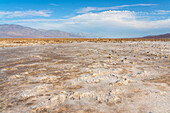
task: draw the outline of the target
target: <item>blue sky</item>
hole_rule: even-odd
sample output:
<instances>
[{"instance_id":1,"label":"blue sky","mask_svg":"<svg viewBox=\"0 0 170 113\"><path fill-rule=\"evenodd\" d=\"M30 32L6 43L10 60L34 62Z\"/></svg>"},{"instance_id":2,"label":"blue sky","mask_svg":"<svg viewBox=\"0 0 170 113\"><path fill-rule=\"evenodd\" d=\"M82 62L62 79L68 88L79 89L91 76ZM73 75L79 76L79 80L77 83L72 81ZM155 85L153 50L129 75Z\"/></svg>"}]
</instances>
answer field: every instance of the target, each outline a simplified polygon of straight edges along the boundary
<instances>
[{"instance_id":1,"label":"blue sky","mask_svg":"<svg viewBox=\"0 0 170 113\"><path fill-rule=\"evenodd\" d=\"M68 32L81 33L89 33L103 35L101 36L112 38L119 38L138 37L142 36L169 33L170 31L170 0L0 0L0 24L17 24L31 27L41 29L55 29L64 31Z\"/></svg>"}]
</instances>

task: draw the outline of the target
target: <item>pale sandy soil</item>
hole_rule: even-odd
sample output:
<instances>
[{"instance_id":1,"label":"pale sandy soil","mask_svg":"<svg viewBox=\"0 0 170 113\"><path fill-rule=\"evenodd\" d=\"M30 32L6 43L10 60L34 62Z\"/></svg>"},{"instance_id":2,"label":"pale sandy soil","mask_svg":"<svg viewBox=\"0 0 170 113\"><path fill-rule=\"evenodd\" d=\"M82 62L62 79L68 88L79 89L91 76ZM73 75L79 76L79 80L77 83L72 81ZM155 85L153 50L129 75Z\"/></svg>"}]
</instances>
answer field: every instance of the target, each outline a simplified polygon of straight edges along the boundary
<instances>
[{"instance_id":1,"label":"pale sandy soil","mask_svg":"<svg viewBox=\"0 0 170 113\"><path fill-rule=\"evenodd\" d=\"M0 48L0 112L5 113L51 113L66 113L90 113L95 112L100 113L170 113L170 43L158 41L132 42L129 41L121 43L106 43L84 42L63 43L42 45L36 44L17 47L10 47Z\"/></svg>"}]
</instances>

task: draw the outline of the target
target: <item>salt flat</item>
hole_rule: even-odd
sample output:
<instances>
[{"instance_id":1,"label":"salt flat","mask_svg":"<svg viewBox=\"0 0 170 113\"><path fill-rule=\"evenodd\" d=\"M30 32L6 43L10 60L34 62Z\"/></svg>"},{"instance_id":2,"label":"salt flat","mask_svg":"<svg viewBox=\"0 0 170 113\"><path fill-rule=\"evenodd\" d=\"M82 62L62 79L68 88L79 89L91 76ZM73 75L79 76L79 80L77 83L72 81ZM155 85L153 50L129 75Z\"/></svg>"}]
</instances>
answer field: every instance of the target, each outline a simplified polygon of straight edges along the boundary
<instances>
[{"instance_id":1,"label":"salt flat","mask_svg":"<svg viewBox=\"0 0 170 113\"><path fill-rule=\"evenodd\" d=\"M5 113L9 112L14 113L55 112L67 112L80 113L85 112L89 113L94 112L109 113L166 113L170 112L170 70L170 43L165 41L130 41L109 43L91 42L75 42L70 43L46 44L45 45L39 44L24 45L15 47L1 47L0 52L0 112Z\"/></svg>"}]
</instances>

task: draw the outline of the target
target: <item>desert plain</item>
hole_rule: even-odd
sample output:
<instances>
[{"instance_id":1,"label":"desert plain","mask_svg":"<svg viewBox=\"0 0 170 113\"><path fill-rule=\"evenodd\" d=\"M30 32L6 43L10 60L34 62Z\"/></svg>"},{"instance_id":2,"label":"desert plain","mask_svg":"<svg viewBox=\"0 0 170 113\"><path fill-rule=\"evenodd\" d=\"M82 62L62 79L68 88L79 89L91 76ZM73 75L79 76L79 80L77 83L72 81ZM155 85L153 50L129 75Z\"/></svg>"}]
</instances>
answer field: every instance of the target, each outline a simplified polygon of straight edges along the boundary
<instances>
[{"instance_id":1,"label":"desert plain","mask_svg":"<svg viewBox=\"0 0 170 113\"><path fill-rule=\"evenodd\" d=\"M0 39L0 112L5 113L170 113L170 39Z\"/></svg>"}]
</instances>

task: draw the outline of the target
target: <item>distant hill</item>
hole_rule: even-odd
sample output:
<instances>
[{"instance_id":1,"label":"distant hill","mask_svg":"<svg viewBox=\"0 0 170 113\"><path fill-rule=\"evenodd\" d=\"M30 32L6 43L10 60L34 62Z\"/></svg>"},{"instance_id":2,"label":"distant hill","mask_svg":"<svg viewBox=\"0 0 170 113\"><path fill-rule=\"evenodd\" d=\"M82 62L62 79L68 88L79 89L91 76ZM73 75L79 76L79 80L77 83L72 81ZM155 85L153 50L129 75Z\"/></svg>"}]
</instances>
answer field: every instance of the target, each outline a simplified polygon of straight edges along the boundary
<instances>
[{"instance_id":1,"label":"distant hill","mask_svg":"<svg viewBox=\"0 0 170 113\"><path fill-rule=\"evenodd\" d=\"M20 26L22 25L8 24L4 24L0 25L0 38L96 38L101 37L96 35L91 34L81 33L70 33L57 30L50 30L36 29L28 27Z\"/></svg>"},{"instance_id":2,"label":"distant hill","mask_svg":"<svg viewBox=\"0 0 170 113\"><path fill-rule=\"evenodd\" d=\"M166 33L168 34L157 35L147 36L141 38L150 39L157 39L170 38L170 33Z\"/></svg>"}]
</instances>

